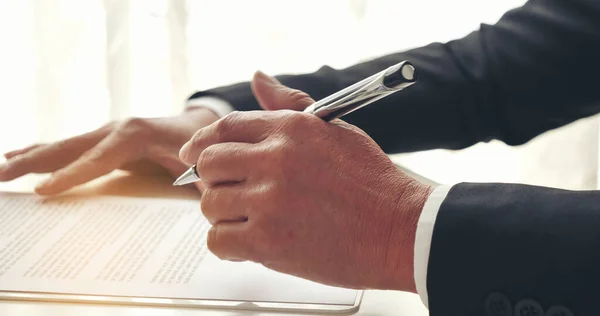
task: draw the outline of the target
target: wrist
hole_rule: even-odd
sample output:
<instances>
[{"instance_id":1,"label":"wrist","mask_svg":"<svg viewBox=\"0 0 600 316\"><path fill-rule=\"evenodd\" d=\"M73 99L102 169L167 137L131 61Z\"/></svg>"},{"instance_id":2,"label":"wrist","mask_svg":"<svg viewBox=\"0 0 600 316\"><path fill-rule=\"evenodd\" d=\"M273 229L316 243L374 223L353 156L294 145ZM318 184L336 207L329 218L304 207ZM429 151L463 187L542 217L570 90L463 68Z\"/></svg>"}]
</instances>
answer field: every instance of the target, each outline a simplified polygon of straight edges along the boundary
<instances>
[{"instance_id":1,"label":"wrist","mask_svg":"<svg viewBox=\"0 0 600 316\"><path fill-rule=\"evenodd\" d=\"M385 289L404 291L416 293L416 286L414 278L414 250L418 223L425 204L428 198L433 191L433 187L422 183L411 178L409 181L405 181L396 191L397 199L394 204L394 213L390 241L388 245L388 251L385 269L385 278L388 282L385 287Z\"/></svg>"}]
</instances>

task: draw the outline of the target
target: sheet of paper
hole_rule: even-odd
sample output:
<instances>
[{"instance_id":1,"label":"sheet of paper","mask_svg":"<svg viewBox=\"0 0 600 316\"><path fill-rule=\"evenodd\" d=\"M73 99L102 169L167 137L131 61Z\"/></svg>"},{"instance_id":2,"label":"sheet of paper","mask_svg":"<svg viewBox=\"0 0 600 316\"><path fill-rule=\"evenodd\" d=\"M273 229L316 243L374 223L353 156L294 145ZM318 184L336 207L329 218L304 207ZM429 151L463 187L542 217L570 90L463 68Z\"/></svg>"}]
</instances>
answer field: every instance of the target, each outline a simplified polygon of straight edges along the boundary
<instances>
[{"instance_id":1,"label":"sheet of paper","mask_svg":"<svg viewBox=\"0 0 600 316\"><path fill-rule=\"evenodd\" d=\"M209 226L199 209L199 201L161 199L110 197L78 197L46 199L30 194L0 193L0 291L15 291L140 297L309 303L318 304L353 304L357 295L356 291L325 286L269 270L258 264L225 262L212 255L206 248L206 233Z\"/></svg>"}]
</instances>

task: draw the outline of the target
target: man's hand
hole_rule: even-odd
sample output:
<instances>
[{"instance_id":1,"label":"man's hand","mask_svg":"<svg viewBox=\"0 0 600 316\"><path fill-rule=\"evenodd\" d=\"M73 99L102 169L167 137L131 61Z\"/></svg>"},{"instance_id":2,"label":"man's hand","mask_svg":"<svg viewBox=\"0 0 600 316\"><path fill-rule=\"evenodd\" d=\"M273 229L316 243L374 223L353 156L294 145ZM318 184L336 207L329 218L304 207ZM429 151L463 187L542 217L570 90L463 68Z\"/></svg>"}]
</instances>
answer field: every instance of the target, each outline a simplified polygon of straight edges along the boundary
<instances>
[{"instance_id":1,"label":"man's hand","mask_svg":"<svg viewBox=\"0 0 600 316\"><path fill-rule=\"evenodd\" d=\"M195 131L217 120L217 116L209 110L197 108L175 117L148 119L135 118L122 122L114 122L94 131L55 143L36 145L6 153L7 162L0 166L0 181L8 181L29 173L44 173L53 172L51 178L39 185L36 190L40 195L56 194L106 174L116 169L121 169L141 173L153 173L168 172L177 177L189 167L179 160L177 154L181 145L191 137Z\"/></svg>"},{"instance_id":2,"label":"man's hand","mask_svg":"<svg viewBox=\"0 0 600 316\"><path fill-rule=\"evenodd\" d=\"M197 170L206 188L201 201L202 211L212 225L208 238L208 248L221 259L255 261L275 270L331 285L355 288L371 288L415 291L413 272L413 250L417 220L431 188L401 173L371 138L358 128L338 120L328 123L312 115L293 111L284 110L264 112L235 112L198 131L181 150L180 156L187 164L197 163ZM313 102L307 95L262 78L259 73L255 78L253 87L258 100L264 108L274 108L264 103L279 102L281 108L301 108Z\"/></svg>"}]
</instances>

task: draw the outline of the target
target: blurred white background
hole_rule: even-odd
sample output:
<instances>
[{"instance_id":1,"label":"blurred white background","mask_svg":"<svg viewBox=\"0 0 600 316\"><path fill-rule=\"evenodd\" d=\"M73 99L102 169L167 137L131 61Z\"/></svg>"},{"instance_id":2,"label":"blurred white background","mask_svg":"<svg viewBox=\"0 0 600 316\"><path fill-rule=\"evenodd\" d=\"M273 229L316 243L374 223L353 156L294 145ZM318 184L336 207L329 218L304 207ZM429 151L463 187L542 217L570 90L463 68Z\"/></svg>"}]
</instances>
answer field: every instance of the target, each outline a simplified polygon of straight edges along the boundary
<instances>
[{"instance_id":1,"label":"blurred white background","mask_svg":"<svg viewBox=\"0 0 600 316\"><path fill-rule=\"evenodd\" d=\"M296 1L252 0L0 0L0 111L0 150L19 148L31 143L52 141L96 128L107 121L132 116L148 117L175 114L182 111L185 100L193 91L249 79L255 70L260 69L270 74L310 72L325 64L340 68L369 58L438 41L442 42L464 36L482 23L494 23L507 10L523 4L525 0L419 0L310 0ZM511 148L497 142L481 144L460 152L434 151L393 157L416 171L439 182L478 181L520 182L574 189L596 188L598 175L598 126L596 118L591 118L538 138L526 146Z\"/></svg>"}]
</instances>

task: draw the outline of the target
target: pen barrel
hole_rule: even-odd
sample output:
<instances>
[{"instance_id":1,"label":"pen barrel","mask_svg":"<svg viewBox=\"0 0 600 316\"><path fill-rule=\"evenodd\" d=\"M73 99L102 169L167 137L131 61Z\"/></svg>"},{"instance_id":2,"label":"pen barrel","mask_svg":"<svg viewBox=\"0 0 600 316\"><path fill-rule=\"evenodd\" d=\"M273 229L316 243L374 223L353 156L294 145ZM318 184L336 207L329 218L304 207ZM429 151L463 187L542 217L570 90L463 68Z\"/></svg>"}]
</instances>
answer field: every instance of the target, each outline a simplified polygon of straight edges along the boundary
<instances>
[{"instance_id":1,"label":"pen barrel","mask_svg":"<svg viewBox=\"0 0 600 316\"><path fill-rule=\"evenodd\" d=\"M304 112L313 114L327 121L338 118L403 89L415 83L416 79L415 68L409 61L403 61L346 88L318 101L306 108Z\"/></svg>"}]
</instances>

